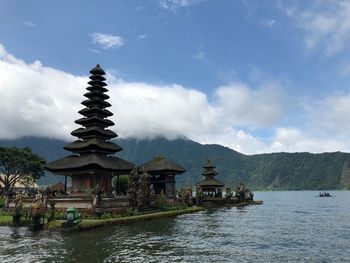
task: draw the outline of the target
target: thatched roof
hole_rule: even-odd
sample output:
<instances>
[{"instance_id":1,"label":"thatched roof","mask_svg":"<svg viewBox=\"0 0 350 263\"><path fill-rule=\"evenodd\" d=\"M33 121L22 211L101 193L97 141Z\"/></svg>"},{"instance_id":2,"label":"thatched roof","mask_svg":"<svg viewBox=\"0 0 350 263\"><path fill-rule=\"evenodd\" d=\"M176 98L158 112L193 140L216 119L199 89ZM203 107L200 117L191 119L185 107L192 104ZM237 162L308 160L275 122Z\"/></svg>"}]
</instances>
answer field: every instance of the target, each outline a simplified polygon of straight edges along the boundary
<instances>
[{"instance_id":1,"label":"thatched roof","mask_svg":"<svg viewBox=\"0 0 350 263\"><path fill-rule=\"evenodd\" d=\"M95 138L91 138L93 139L85 140L86 141L78 140L64 146L64 149L74 152L84 152L88 151L103 152L112 153L121 151L122 149L120 146L114 143L106 141L102 141Z\"/></svg>"},{"instance_id":2,"label":"thatched roof","mask_svg":"<svg viewBox=\"0 0 350 263\"><path fill-rule=\"evenodd\" d=\"M203 176L205 176L205 179L199 182L198 183L199 186L204 187L223 187L225 184L218 180L213 178L218 174L215 170L214 171L215 167L211 162L210 160L207 160L206 164L203 166L204 170L202 173Z\"/></svg>"},{"instance_id":3,"label":"thatched roof","mask_svg":"<svg viewBox=\"0 0 350 263\"><path fill-rule=\"evenodd\" d=\"M74 155L68 156L52 162L48 163L45 168L50 171L56 174L61 174L65 175L70 174L75 174L93 171L105 172L109 173L120 174L129 173L135 166L135 164L117 157L111 156L105 156L97 154L89 154L87 155L80 155L82 156Z\"/></svg>"},{"instance_id":4,"label":"thatched roof","mask_svg":"<svg viewBox=\"0 0 350 263\"><path fill-rule=\"evenodd\" d=\"M206 179L202 181L198 182L198 185L202 187L223 187L225 184L220 181L213 178L209 179Z\"/></svg>"},{"instance_id":5,"label":"thatched roof","mask_svg":"<svg viewBox=\"0 0 350 263\"><path fill-rule=\"evenodd\" d=\"M186 171L183 167L176 163L165 158L166 157L158 156L160 157L156 157L153 159L140 166L141 171L143 170L148 173L151 174L155 174L159 175L164 174L170 174L172 175L184 173Z\"/></svg>"},{"instance_id":6,"label":"thatched roof","mask_svg":"<svg viewBox=\"0 0 350 263\"><path fill-rule=\"evenodd\" d=\"M79 138L95 137L108 138L113 138L117 137L117 134L112 131L108 129L104 129L100 127L90 127L88 128L79 128L73 131L72 132L71 134Z\"/></svg>"}]
</instances>

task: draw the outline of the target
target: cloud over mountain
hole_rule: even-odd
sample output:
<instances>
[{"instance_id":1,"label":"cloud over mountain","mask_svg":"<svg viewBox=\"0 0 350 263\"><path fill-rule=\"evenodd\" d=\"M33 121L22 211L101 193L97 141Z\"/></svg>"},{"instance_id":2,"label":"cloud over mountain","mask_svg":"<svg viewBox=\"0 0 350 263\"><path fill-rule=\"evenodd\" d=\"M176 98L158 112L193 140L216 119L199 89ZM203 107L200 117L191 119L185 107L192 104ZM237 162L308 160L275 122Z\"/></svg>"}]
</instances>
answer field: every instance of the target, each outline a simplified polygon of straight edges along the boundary
<instances>
[{"instance_id":1,"label":"cloud over mountain","mask_svg":"<svg viewBox=\"0 0 350 263\"><path fill-rule=\"evenodd\" d=\"M111 110L115 115L110 118L117 124L113 128L121 137L152 138L160 135L171 139L183 136L204 143L218 143L245 153L256 153L278 151L310 151L343 150L350 149L350 144L339 141L338 137L331 139L324 135L317 137L310 136L308 131L293 127L282 127L281 122L288 112L282 86L278 82L266 81L253 88L244 83L237 82L216 88L212 99L199 90L187 88L179 84L157 85L141 82L129 82L113 76L108 78ZM38 60L30 64L13 56L0 45L0 122L0 138L5 139L26 136L41 136L71 140L70 132L78 126L73 121L81 117L77 112L82 108L81 102L87 86L88 76L78 76L53 68L42 65ZM332 120L334 125L339 124L339 119L347 109L348 99L335 98L331 97L322 101L322 112L324 123ZM261 128L268 129L272 134L269 141L263 141L254 135L254 130ZM318 112L309 108L307 112L310 116ZM327 127L322 127L323 131L327 134Z\"/></svg>"}]
</instances>

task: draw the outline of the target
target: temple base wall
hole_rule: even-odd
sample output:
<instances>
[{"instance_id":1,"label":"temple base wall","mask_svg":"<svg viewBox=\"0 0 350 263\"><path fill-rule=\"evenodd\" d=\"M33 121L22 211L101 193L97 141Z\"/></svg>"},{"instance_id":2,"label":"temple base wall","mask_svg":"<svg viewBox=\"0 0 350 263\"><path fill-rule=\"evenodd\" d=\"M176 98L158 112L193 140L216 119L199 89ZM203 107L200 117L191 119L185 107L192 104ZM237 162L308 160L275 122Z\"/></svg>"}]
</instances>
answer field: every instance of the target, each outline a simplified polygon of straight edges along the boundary
<instances>
[{"instance_id":1,"label":"temple base wall","mask_svg":"<svg viewBox=\"0 0 350 263\"><path fill-rule=\"evenodd\" d=\"M85 212L90 212L94 209L93 204L93 199L86 197L64 197L60 198L55 198L46 200L47 207L46 211L50 211L50 203L53 202L55 203L55 210L65 212L67 208L74 207L79 210ZM129 200L127 196L118 196L114 198L101 198L101 209L106 212L112 211L113 212L118 211L122 212L127 210L129 207ZM31 206L34 199L31 199L23 199L23 205L25 209L30 209ZM9 206L9 211L13 211L15 207L15 203L10 201Z\"/></svg>"}]
</instances>

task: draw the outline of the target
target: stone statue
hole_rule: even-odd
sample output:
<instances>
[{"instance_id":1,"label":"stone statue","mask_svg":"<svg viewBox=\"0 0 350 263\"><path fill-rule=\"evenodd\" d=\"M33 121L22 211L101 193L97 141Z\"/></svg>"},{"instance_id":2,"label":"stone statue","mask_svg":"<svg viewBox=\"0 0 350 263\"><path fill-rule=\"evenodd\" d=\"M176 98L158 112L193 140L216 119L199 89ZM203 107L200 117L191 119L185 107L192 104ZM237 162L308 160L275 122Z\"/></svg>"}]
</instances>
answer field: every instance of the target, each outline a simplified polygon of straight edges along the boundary
<instances>
[{"instance_id":1,"label":"stone statue","mask_svg":"<svg viewBox=\"0 0 350 263\"><path fill-rule=\"evenodd\" d=\"M185 205L189 206L192 205L192 189L189 187L185 187L187 188L182 188L180 191L180 202Z\"/></svg>"},{"instance_id":2,"label":"stone statue","mask_svg":"<svg viewBox=\"0 0 350 263\"><path fill-rule=\"evenodd\" d=\"M43 203L42 198L42 194L38 191L35 198L32 203L31 206L30 212L31 218L31 222L30 224L33 229L38 229L42 228L43 224L43 215L45 214L46 210L46 205Z\"/></svg>"},{"instance_id":3,"label":"stone statue","mask_svg":"<svg viewBox=\"0 0 350 263\"><path fill-rule=\"evenodd\" d=\"M150 206L155 206L156 198L155 192L153 188L153 186L151 183L150 188L150 196L149 198Z\"/></svg>"},{"instance_id":4,"label":"stone statue","mask_svg":"<svg viewBox=\"0 0 350 263\"><path fill-rule=\"evenodd\" d=\"M96 185L93 191L94 194L93 199L93 207L97 208L101 207L101 197L102 191L99 185L100 184L96 184Z\"/></svg>"},{"instance_id":5,"label":"stone statue","mask_svg":"<svg viewBox=\"0 0 350 263\"><path fill-rule=\"evenodd\" d=\"M236 193L235 195L238 199L240 203L248 202L253 202L253 198L254 194L247 188L246 187L243 183L239 183L237 186Z\"/></svg>"},{"instance_id":6,"label":"stone statue","mask_svg":"<svg viewBox=\"0 0 350 263\"><path fill-rule=\"evenodd\" d=\"M143 173L140 177L140 182L138 194L138 207L146 207L150 205L150 181L149 176L144 170Z\"/></svg>"},{"instance_id":7,"label":"stone statue","mask_svg":"<svg viewBox=\"0 0 350 263\"><path fill-rule=\"evenodd\" d=\"M243 183L239 183L237 186L235 196L238 198L239 202L239 203L243 203L245 200L245 185Z\"/></svg>"},{"instance_id":8,"label":"stone statue","mask_svg":"<svg viewBox=\"0 0 350 263\"><path fill-rule=\"evenodd\" d=\"M22 194L20 193L19 192L16 196L15 203L15 207L13 215L13 224L16 226L20 225L20 219L22 215L23 211L23 207Z\"/></svg>"},{"instance_id":9,"label":"stone statue","mask_svg":"<svg viewBox=\"0 0 350 263\"><path fill-rule=\"evenodd\" d=\"M128 194L130 207L133 209L136 209L138 204L138 191L139 179L138 170L136 166L131 172L129 176L129 185Z\"/></svg>"},{"instance_id":10,"label":"stone statue","mask_svg":"<svg viewBox=\"0 0 350 263\"><path fill-rule=\"evenodd\" d=\"M233 195L230 187L226 187L226 199L231 199L231 198Z\"/></svg>"},{"instance_id":11,"label":"stone statue","mask_svg":"<svg viewBox=\"0 0 350 263\"><path fill-rule=\"evenodd\" d=\"M198 183L196 186L196 201L197 205L201 204L203 200L203 194L202 189Z\"/></svg>"}]
</instances>

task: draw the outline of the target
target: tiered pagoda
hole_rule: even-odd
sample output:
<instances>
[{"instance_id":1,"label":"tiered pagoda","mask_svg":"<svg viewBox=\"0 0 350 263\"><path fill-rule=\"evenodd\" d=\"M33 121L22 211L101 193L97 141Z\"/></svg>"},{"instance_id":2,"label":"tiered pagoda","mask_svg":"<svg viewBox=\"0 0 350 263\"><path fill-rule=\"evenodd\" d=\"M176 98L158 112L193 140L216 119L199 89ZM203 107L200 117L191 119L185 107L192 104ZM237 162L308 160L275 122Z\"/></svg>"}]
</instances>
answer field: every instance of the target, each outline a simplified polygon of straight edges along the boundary
<instances>
[{"instance_id":1,"label":"tiered pagoda","mask_svg":"<svg viewBox=\"0 0 350 263\"><path fill-rule=\"evenodd\" d=\"M205 179L197 183L197 185L201 190L203 196L212 197L217 197L222 198L222 188L225 184L223 183L218 180L214 178L218 173L215 170L216 167L209 161L211 160L207 160L207 163L203 166L204 172L203 170L202 174L205 178Z\"/></svg>"},{"instance_id":2,"label":"tiered pagoda","mask_svg":"<svg viewBox=\"0 0 350 263\"><path fill-rule=\"evenodd\" d=\"M107 108L112 105L106 101L109 97L105 94L107 90L104 76L106 72L98 65L89 71L91 73L88 90L84 95L87 99L80 103L86 107L78 112L84 117L75 121L75 123L84 126L73 131L71 134L79 139L65 146L64 149L70 151L74 154L49 163L48 162L46 169L55 174L69 176L72 178L72 193L86 192L91 190L98 184L103 191L110 192L112 188L112 178L114 175L127 174L136 166L132 163L114 156L113 154L122 150L120 146L110 141L113 138L117 137L117 134L106 128L115 125L112 121L106 118L113 115Z\"/></svg>"}]
</instances>

